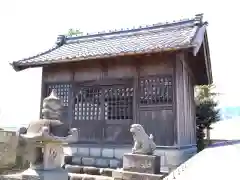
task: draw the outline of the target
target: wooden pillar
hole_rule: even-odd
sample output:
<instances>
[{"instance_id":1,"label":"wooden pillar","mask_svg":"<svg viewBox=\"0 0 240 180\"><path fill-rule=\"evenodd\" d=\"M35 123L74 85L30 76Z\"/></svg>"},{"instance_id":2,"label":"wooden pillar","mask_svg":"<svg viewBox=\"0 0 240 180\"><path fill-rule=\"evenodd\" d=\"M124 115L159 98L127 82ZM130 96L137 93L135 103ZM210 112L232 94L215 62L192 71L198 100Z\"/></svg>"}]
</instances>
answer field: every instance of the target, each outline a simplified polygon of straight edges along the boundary
<instances>
[{"instance_id":1,"label":"wooden pillar","mask_svg":"<svg viewBox=\"0 0 240 180\"><path fill-rule=\"evenodd\" d=\"M133 79L134 96L133 99L133 122L131 123L139 123L139 73L140 69L139 60L141 63L140 59L136 59L134 62L135 67L136 69Z\"/></svg>"},{"instance_id":2,"label":"wooden pillar","mask_svg":"<svg viewBox=\"0 0 240 180\"><path fill-rule=\"evenodd\" d=\"M46 91L46 85L44 81L44 76L43 78L44 74L44 68L42 68L41 79L42 77L41 84L41 89L40 102L40 106L39 111L40 109L39 114L39 118L42 118L42 111L43 99L45 98L47 91L46 93L47 89Z\"/></svg>"},{"instance_id":3,"label":"wooden pillar","mask_svg":"<svg viewBox=\"0 0 240 180\"><path fill-rule=\"evenodd\" d=\"M67 122L70 129L72 126L72 124L74 116L73 107L74 109L74 100L75 96L74 98L75 92L74 94L75 86L74 78L75 76L75 71L73 71L75 70L71 71L71 76L70 85L68 97L69 102L68 103L68 122Z\"/></svg>"},{"instance_id":4,"label":"wooden pillar","mask_svg":"<svg viewBox=\"0 0 240 180\"><path fill-rule=\"evenodd\" d=\"M175 78L176 88L175 86L176 91L174 92L176 92L175 99L176 97L175 103L176 109L175 107L176 113L176 120L177 138L177 143L179 147L182 143L183 130L182 121L184 117L184 113L183 109L184 105L183 86L183 65L181 60L183 55L181 54L177 54L176 57L175 76L176 74Z\"/></svg>"},{"instance_id":5,"label":"wooden pillar","mask_svg":"<svg viewBox=\"0 0 240 180\"><path fill-rule=\"evenodd\" d=\"M175 96L176 102L176 106L175 104L176 110L176 122L177 142L178 146L182 146L195 144L195 113L194 92L193 94L194 88L193 83L194 79L193 75L189 66L188 67L187 58L184 52L183 52L176 54L175 80L176 82L176 98Z\"/></svg>"}]
</instances>

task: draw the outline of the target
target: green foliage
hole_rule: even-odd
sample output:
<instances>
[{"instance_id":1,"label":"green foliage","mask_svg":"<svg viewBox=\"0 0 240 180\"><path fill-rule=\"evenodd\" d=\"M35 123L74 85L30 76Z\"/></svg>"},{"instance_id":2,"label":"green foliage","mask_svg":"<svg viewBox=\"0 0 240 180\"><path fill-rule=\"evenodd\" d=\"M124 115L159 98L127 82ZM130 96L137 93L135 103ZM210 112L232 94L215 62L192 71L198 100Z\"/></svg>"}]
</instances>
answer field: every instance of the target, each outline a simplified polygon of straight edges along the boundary
<instances>
[{"instance_id":1,"label":"green foliage","mask_svg":"<svg viewBox=\"0 0 240 180\"><path fill-rule=\"evenodd\" d=\"M71 29L73 28L69 29L67 34L65 35L70 36L74 36L81 35L84 33L82 32L78 29Z\"/></svg>"},{"instance_id":2,"label":"green foliage","mask_svg":"<svg viewBox=\"0 0 240 180\"><path fill-rule=\"evenodd\" d=\"M195 91L196 95L195 102L196 100L196 129L197 135L196 133L197 139L197 143L198 151L200 151L205 148L204 137L205 137L204 130L205 128L209 133L210 125L213 123L220 120L219 109L217 109L218 102L214 98L219 95L218 93L214 92L214 90L215 86L211 85L204 85L202 86L198 86ZM206 138L209 139L209 137Z\"/></svg>"},{"instance_id":3,"label":"green foliage","mask_svg":"<svg viewBox=\"0 0 240 180\"><path fill-rule=\"evenodd\" d=\"M206 99L205 101L201 101L201 103L197 104L196 112L197 124L198 125L202 125L204 128L208 128L209 129L211 124L219 120L220 119L219 115L219 111L220 110L216 109L217 104L218 105L214 100L210 99Z\"/></svg>"}]
</instances>

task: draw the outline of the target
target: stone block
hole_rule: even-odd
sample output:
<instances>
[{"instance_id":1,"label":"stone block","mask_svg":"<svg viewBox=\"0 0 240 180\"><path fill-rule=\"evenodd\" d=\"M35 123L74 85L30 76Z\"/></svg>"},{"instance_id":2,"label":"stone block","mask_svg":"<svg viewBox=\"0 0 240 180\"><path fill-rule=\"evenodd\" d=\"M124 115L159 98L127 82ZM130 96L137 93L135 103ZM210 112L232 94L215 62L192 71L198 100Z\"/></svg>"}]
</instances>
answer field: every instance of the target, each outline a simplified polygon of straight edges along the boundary
<instances>
[{"instance_id":1,"label":"stone block","mask_svg":"<svg viewBox=\"0 0 240 180\"><path fill-rule=\"evenodd\" d=\"M0 138L7 138L2 140L4 142L0 142L0 168L11 167L14 165L16 160L17 154L18 137L16 136L7 136L8 134L7 132L1 131L1 133L5 134L5 136Z\"/></svg>"},{"instance_id":2,"label":"stone block","mask_svg":"<svg viewBox=\"0 0 240 180\"><path fill-rule=\"evenodd\" d=\"M110 168L120 168L122 163L121 164L121 160L113 159L111 159L110 162Z\"/></svg>"},{"instance_id":3,"label":"stone block","mask_svg":"<svg viewBox=\"0 0 240 180\"><path fill-rule=\"evenodd\" d=\"M101 155L101 148L91 148L89 149L90 151L90 156L96 157L100 157Z\"/></svg>"},{"instance_id":4,"label":"stone block","mask_svg":"<svg viewBox=\"0 0 240 180\"><path fill-rule=\"evenodd\" d=\"M83 173L85 174L96 175L100 175L100 169L95 167L83 167Z\"/></svg>"},{"instance_id":5,"label":"stone block","mask_svg":"<svg viewBox=\"0 0 240 180\"><path fill-rule=\"evenodd\" d=\"M150 174L146 173L131 172L127 171L123 171L115 170L116 171L112 171L112 178L114 178L114 180L161 180L163 179L163 175Z\"/></svg>"},{"instance_id":6,"label":"stone block","mask_svg":"<svg viewBox=\"0 0 240 180\"><path fill-rule=\"evenodd\" d=\"M77 147L70 147L72 152L72 154L76 154L78 150Z\"/></svg>"},{"instance_id":7,"label":"stone block","mask_svg":"<svg viewBox=\"0 0 240 180\"><path fill-rule=\"evenodd\" d=\"M100 171L100 175L105 176L112 177L112 173L114 170L115 169L105 168L101 168Z\"/></svg>"},{"instance_id":8,"label":"stone block","mask_svg":"<svg viewBox=\"0 0 240 180\"><path fill-rule=\"evenodd\" d=\"M86 148L81 147L79 149L78 147L77 153L78 155L83 156L89 156L90 153L89 150L90 152L89 148L85 147Z\"/></svg>"},{"instance_id":9,"label":"stone block","mask_svg":"<svg viewBox=\"0 0 240 180\"><path fill-rule=\"evenodd\" d=\"M118 159L122 159L124 154L130 152L131 152L131 148L115 148L114 151L114 157Z\"/></svg>"},{"instance_id":10,"label":"stone block","mask_svg":"<svg viewBox=\"0 0 240 180\"><path fill-rule=\"evenodd\" d=\"M78 173L83 174L83 167L78 165L65 165L65 170L66 168L67 172L72 173Z\"/></svg>"},{"instance_id":11,"label":"stone block","mask_svg":"<svg viewBox=\"0 0 240 180\"><path fill-rule=\"evenodd\" d=\"M127 171L145 173L149 173L156 174L160 173L160 156L151 155L147 155L137 154L127 153L129 154L124 154L123 159L123 170Z\"/></svg>"},{"instance_id":12,"label":"stone block","mask_svg":"<svg viewBox=\"0 0 240 180\"><path fill-rule=\"evenodd\" d=\"M77 147L74 147L64 146L64 154L67 155L73 155L77 154Z\"/></svg>"},{"instance_id":13,"label":"stone block","mask_svg":"<svg viewBox=\"0 0 240 180\"><path fill-rule=\"evenodd\" d=\"M95 165L95 158L85 157L83 157L82 160L82 164L87 166L91 166Z\"/></svg>"},{"instance_id":14,"label":"stone block","mask_svg":"<svg viewBox=\"0 0 240 180\"><path fill-rule=\"evenodd\" d=\"M165 160L166 166L171 166L176 168L177 167L181 164L187 160L193 155L195 154L197 149L196 148L194 145L193 147L178 149L171 149L165 150L166 162Z\"/></svg>"},{"instance_id":15,"label":"stone block","mask_svg":"<svg viewBox=\"0 0 240 180\"><path fill-rule=\"evenodd\" d=\"M104 148L102 151L102 157L104 157L113 158L114 156L114 150L111 148Z\"/></svg>"},{"instance_id":16,"label":"stone block","mask_svg":"<svg viewBox=\"0 0 240 180\"><path fill-rule=\"evenodd\" d=\"M98 167L109 167L109 159L104 159L100 158L102 159L96 159L95 161L95 165Z\"/></svg>"},{"instance_id":17,"label":"stone block","mask_svg":"<svg viewBox=\"0 0 240 180\"><path fill-rule=\"evenodd\" d=\"M72 164L77 165L81 165L82 163L82 158L79 156L73 156L72 159Z\"/></svg>"}]
</instances>

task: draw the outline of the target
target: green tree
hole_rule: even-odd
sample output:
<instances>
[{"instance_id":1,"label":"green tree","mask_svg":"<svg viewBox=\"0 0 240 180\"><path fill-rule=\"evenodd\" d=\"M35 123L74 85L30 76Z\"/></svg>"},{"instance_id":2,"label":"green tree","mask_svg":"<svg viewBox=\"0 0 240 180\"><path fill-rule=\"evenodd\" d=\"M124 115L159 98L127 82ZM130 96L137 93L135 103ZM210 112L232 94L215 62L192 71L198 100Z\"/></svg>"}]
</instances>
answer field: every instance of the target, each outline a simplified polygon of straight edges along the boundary
<instances>
[{"instance_id":1,"label":"green tree","mask_svg":"<svg viewBox=\"0 0 240 180\"><path fill-rule=\"evenodd\" d=\"M67 31L69 32L65 35L70 36L74 36L81 35L84 33L82 32L78 29L75 29L71 28Z\"/></svg>"},{"instance_id":2,"label":"green tree","mask_svg":"<svg viewBox=\"0 0 240 180\"><path fill-rule=\"evenodd\" d=\"M210 138L210 129L211 124L215 122L220 120L219 109L217 109L218 103L214 98L220 94L215 92L214 91L215 86L213 85L201 85L203 86L198 86L195 91L196 95L195 99L196 103L196 115L197 143L198 151L200 151L205 148L204 138L205 136L204 129L207 131L206 136L209 144Z\"/></svg>"}]
</instances>

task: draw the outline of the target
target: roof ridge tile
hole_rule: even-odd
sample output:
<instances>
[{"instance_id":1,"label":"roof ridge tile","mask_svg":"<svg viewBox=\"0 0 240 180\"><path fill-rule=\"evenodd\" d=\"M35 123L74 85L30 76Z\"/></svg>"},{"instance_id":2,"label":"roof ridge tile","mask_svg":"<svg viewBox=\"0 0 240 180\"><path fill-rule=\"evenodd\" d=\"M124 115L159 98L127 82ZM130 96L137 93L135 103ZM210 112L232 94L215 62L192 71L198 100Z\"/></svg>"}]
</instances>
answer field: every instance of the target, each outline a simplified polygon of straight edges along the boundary
<instances>
[{"instance_id":1,"label":"roof ridge tile","mask_svg":"<svg viewBox=\"0 0 240 180\"><path fill-rule=\"evenodd\" d=\"M125 28L115 29L111 29L107 31L97 32L98 33L91 32L93 33L88 32L88 33L77 36L72 37L68 36L65 36L66 41L64 42L72 41L74 40L87 38L91 37L107 35L116 34L126 33L131 32L145 30L155 28L159 28L169 26L179 25L183 23L188 23L198 21L199 19L203 20L199 16L203 14L198 14L193 18L188 18L176 20L170 21L160 22L152 24L143 25L139 25L138 27L133 26L132 28Z\"/></svg>"}]
</instances>

